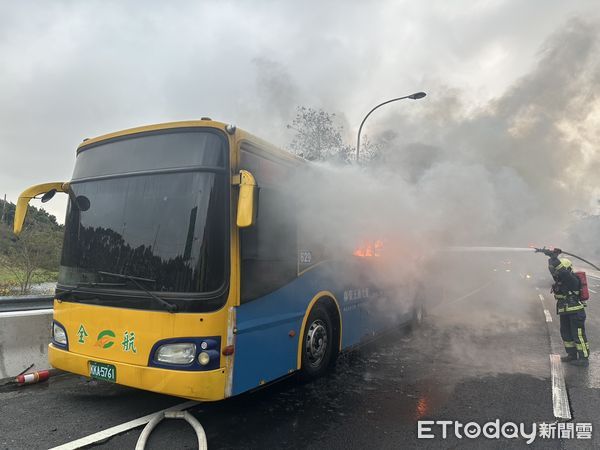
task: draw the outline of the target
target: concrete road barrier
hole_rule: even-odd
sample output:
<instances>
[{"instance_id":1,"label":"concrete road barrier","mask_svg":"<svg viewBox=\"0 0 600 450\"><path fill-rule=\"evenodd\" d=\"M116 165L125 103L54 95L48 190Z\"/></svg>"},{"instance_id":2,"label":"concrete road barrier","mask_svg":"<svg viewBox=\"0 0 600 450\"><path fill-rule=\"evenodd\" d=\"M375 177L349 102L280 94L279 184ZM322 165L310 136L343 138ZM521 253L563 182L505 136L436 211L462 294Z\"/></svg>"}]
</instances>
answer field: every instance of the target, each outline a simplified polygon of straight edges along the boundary
<instances>
[{"instance_id":1,"label":"concrete road barrier","mask_svg":"<svg viewBox=\"0 0 600 450\"><path fill-rule=\"evenodd\" d=\"M32 364L34 364L31 370L40 370L49 368L47 357L47 348L51 338L52 309L0 312L0 379L3 379L16 376Z\"/></svg>"}]
</instances>

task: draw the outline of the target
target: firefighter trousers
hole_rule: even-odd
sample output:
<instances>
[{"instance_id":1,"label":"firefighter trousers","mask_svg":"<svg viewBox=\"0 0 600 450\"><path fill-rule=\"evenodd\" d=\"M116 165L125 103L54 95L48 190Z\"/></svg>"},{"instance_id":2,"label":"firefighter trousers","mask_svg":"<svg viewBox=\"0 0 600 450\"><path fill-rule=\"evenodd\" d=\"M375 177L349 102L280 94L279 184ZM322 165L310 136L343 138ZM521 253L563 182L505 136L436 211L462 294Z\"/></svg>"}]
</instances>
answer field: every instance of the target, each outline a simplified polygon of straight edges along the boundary
<instances>
[{"instance_id":1,"label":"firefighter trousers","mask_svg":"<svg viewBox=\"0 0 600 450\"><path fill-rule=\"evenodd\" d=\"M582 359L587 359L589 356L589 344L585 332L585 323L586 315L585 310L581 310L574 313L559 315L560 319L560 331L563 342L568 355Z\"/></svg>"}]
</instances>

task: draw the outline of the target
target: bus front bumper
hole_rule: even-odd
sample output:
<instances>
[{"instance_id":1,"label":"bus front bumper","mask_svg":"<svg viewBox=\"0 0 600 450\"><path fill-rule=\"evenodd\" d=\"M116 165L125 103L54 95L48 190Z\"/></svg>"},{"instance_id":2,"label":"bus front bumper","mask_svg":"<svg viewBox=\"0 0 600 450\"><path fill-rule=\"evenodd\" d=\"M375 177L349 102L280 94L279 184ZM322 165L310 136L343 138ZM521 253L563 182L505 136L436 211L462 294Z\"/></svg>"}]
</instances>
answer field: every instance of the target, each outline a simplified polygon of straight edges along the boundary
<instances>
[{"instance_id":1,"label":"bus front bumper","mask_svg":"<svg viewBox=\"0 0 600 450\"><path fill-rule=\"evenodd\" d=\"M169 395L200 401L211 401L222 400L225 396L226 373L223 368L210 371L182 371L134 365L78 354L59 349L50 344L48 350L49 361L52 366L59 369L84 376L90 377L89 361L113 365L116 369L116 383L122 385Z\"/></svg>"}]
</instances>

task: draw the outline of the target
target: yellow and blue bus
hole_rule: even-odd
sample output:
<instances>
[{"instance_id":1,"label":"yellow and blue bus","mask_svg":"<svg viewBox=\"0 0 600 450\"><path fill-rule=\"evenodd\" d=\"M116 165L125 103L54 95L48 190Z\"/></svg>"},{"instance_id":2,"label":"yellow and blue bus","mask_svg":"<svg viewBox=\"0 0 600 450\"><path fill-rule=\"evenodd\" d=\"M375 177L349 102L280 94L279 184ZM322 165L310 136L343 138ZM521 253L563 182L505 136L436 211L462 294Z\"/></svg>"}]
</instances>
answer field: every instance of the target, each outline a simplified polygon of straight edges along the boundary
<instances>
[{"instance_id":1,"label":"yellow and blue bus","mask_svg":"<svg viewBox=\"0 0 600 450\"><path fill-rule=\"evenodd\" d=\"M69 195L58 281L55 296L49 359L52 366L68 372L155 392L204 401L220 400L253 389L298 371L307 378L319 376L331 366L340 351L359 345L394 324L421 318L418 304L392 319L390 297L367 276L374 264L361 257L332 258L306 225L310 218L302 217L298 201L303 193L289 181L310 164L233 126L207 119L139 127L84 140L78 147L72 180L37 185L25 190L18 199L14 228L20 233L30 199L40 197L47 202L57 191Z\"/></svg>"}]
</instances>

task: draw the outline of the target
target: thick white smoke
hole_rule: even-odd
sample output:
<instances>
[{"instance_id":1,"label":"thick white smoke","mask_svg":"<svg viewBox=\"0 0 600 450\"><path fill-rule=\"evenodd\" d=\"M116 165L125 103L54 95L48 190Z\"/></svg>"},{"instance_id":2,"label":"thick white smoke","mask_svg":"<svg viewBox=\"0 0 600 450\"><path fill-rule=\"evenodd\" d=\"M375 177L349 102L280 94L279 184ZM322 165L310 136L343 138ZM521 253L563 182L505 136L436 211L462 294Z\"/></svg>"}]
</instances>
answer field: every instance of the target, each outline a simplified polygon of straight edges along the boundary
<instances>
[{"instance_id":1,"label":"thick white smoke","mask_svg":"<svg viewBox=\"0 0 600 450\"><path fill-rule=\"evenodd\" d=\"M498 245L525 246L530 243L559 243L575 211L595 205L599 189L594 174L600 163L595 142L600 118L600 65L597 24L572 19L560 32L549 38L541 50L539 62L532 72L519 80L500 97L477 110L469 110L460 104L460 92L451 89L445 98L435 94L421 101L425 105L418 114L376 116L369 125L370 136L377 136L382 148L379 158L367 167L327 167L327 179L305 181L303 189L312 198L318 199L314 209L327 216L320 219L323 233L337 235L341 242L349 242L345 237L394 236L397 240L420 246L469 245Z\"/></svg>"},{"instance_id":2,"label":"thick white smoke","mask_svg":"<svg viewBox=\"0 0 600 450\"><path fill-rule=\"evenodd\" d=\"M459 254L439 256L438 249L453 245L494 245L525 247L530 243L558 245L565 241L565 231L576 211L595 206L599 188L595 176L600 160L596 146L600 116L600 60L597 24L573 19L559 32L549 38L541 50L539 62L532 72L517 81L502 96L475 110L470 110L460 103L460 92L448 88L444 97L440 87L424 101L419 113L410 115L380 115L369 124L369 134L382 146L382 154L367 167L323 165L312 177L301 176L296 181L308 200L304 206L314 220L312 233L340 252L349 254L366 241L382 240L380 276L389 284L409 281L417 286L428 285L428 295L435 296L434 302L454 301L468 291L491 283L480 295L440 309L434 315L441 329L453 329L459 325L469 330L465 335L449 333L457 340L458 358L479 353L466 336L501 333L535 325L514 311L522 310L532 287L524 276L546 265L545 259L533 254L519 257L518 269L509 270L513 256L490 255L487 259ZM585 241L595 243L598 236L586 236ZM544 283L543 272L537 283ZM508 274L498 279L499 272Z\"/></svg>"}]
</instances>

